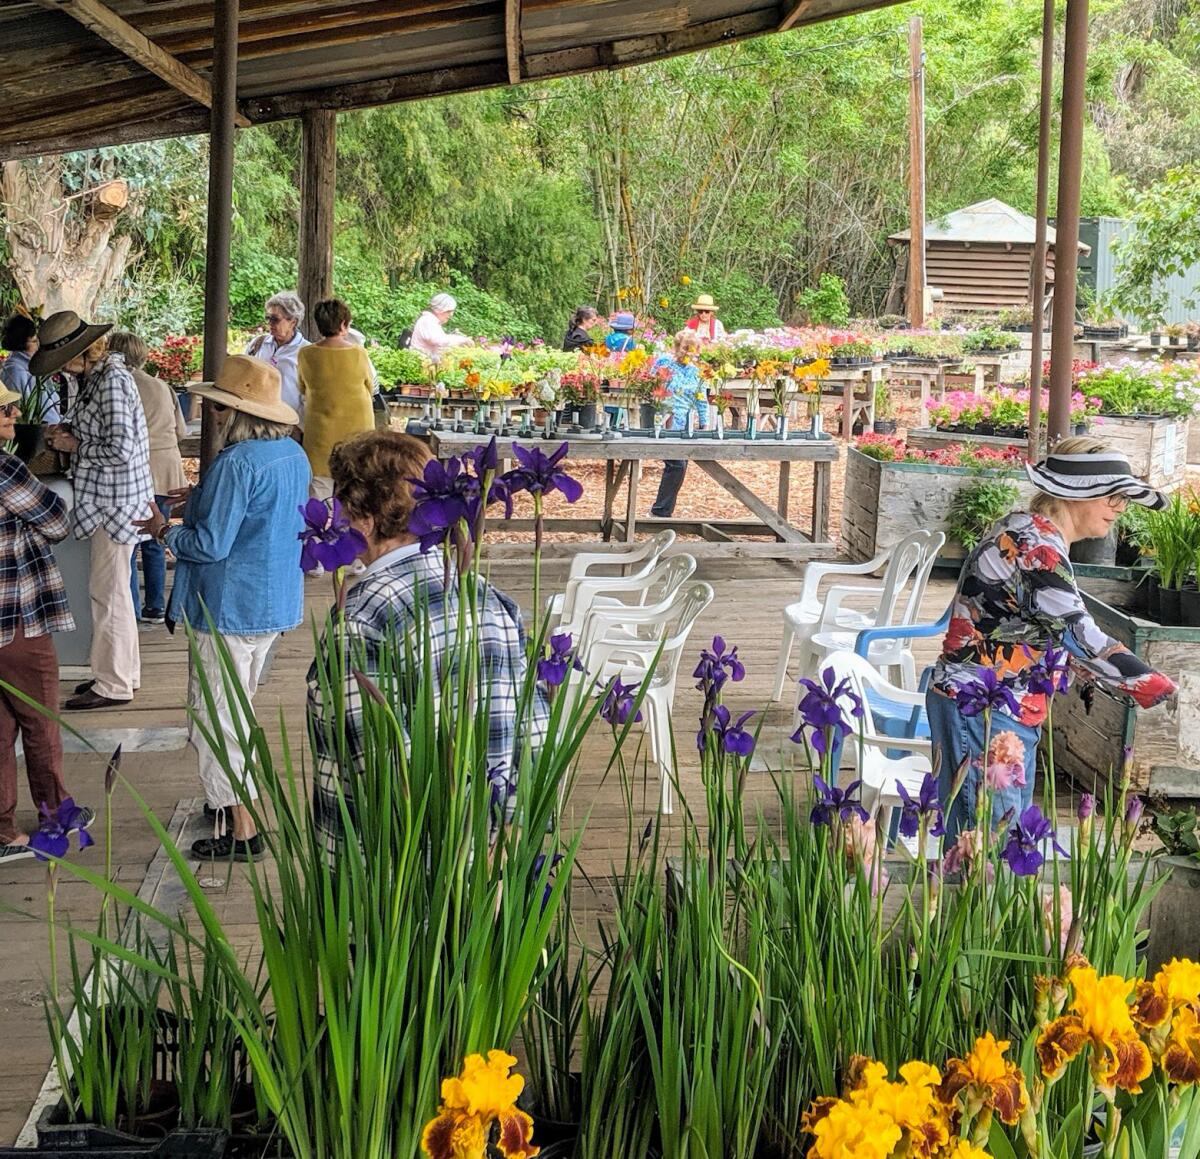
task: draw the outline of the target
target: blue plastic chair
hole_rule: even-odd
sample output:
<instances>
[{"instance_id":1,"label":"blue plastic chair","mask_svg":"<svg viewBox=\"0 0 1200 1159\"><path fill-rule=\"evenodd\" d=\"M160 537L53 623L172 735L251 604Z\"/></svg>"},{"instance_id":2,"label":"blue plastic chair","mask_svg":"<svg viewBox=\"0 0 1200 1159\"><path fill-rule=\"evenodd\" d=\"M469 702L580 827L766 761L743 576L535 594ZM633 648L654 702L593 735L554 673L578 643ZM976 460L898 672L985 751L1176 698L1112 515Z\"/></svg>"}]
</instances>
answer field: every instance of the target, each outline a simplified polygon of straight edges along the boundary
<instances>
[{"instance_id":1,"label":"blue plastic chair","mask_svg":"<svg viewBox=\"0 0 1200 1159\"><path fill-rule=\"evenodd\" d=\"M921 708L911 708L890 701L868 690L868 706L874 717L877 731L883 735L901 738L927 738L931 734L926 712ZM937 623L891 626L861 630L857 635L854 652L861 657L868 658L872 643L882 640L924 638L944 636L949 626L952 611L949 607ZM918 691L926 691L932 669L927 668L920 677Z\"/></svg>"}]
</instances>

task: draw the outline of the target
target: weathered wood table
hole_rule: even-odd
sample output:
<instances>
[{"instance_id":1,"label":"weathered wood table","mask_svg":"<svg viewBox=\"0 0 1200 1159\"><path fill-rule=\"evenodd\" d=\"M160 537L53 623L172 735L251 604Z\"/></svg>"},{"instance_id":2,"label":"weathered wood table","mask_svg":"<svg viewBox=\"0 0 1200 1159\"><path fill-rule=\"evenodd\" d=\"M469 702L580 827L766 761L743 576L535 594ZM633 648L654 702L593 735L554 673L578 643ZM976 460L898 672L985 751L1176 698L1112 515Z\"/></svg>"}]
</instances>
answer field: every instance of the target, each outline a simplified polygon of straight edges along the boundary
<instances>
[{"instance_id":1,"label":"weathered wood table","mask_svg":"<svg viewBox=\"0 0 1200 1159\"><path fill-rule=\"evenodd\" d=\"M642 436L602 439L572 438L569 434L559 438L497 439L500 458L511 458L513 443L550 449L567 440L571 460L605 462L605 488L603 514L600 519L581 517L547 519L545 527L548 531L597 533L605 540L635 541L639 520L637 511L641 463L677 458L695 464L753 516L750 520L718 519L696 520L648 518L642 525L656 529L665 527L700 536L732 555L802 559L832 556L834 549L828 538L831 473L840 453L835 440L778 439L760 438L748 443L744 438L654 438ZM763 501L724 464L740 462L777 462L780 466L776 506ZM789 517L792 463L812 463L812 514L807 526L800 528ZM482 435L430 432L430 447L439 460L459 455L484 441ZM758 536L773 534L775 543L737 543L735 536ZM514 530L530 530L532 522L515 520L510 523ZM615 513L621 490L625 491L623 520Z\"/></svg>"}]
</instances>

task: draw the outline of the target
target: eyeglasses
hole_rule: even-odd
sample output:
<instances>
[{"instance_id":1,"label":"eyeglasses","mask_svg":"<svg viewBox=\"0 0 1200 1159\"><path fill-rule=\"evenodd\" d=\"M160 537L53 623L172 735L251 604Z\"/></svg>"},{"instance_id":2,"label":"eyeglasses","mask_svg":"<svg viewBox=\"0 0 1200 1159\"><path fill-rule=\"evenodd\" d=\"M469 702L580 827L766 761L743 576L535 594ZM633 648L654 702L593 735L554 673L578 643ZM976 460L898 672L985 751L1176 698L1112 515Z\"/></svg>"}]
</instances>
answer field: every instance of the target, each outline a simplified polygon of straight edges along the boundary
<instances>
[{"instance_id":1,"label":"eyeglasses","mask_svg":"<svg viewBox=\"0 0 1200 1159\"><path fill-rule=\"evenodd\" d=\"M266 322L270 325L274 325L282 323L285 319L281 316L272 314L268 314L266 317Z\"/></svg>"},{"instance_id":2,"label":"eyeglasses","mask_svg":"<svg viewBox=\"0 0 1200 1159\"><path fill-rule=\"evenodd\" d=\"M695 312L699 315L706 315L714 313L712 310L704 309L700 309Z\"/></svg>"},{"instance_id":3,"label":"eyeglasses","mask_svg":"<svg viewBox=\"0 0 1200 1159\"><path fill-rule=\"evenodd\" d=\"M6 417L19 416L21 409L19 403L11 403L0 406L0 413Z\"/></svg>"},{"instance_id":4,"label":"eyeglasses","mask_svg":"<svg viewBox=\"0 0 1200 1159\"><path fill-rule=\"evenodd\" d=\"M211 403L212 409L214 413L222 413L229 409L226 405L214 401Z\"/></svg>"},{"instance_id":5,"label":"eyeglasses","mask_svg":"<svg viewBox=\"0 0 1200 1159\"><path fill-rule=\"evenodd\" d=\"M1107 496L1107 502L1110 508L1121 513L1127 509L1129 501L1127 497L1119 495Z\"/></svg>"}]
</instances>

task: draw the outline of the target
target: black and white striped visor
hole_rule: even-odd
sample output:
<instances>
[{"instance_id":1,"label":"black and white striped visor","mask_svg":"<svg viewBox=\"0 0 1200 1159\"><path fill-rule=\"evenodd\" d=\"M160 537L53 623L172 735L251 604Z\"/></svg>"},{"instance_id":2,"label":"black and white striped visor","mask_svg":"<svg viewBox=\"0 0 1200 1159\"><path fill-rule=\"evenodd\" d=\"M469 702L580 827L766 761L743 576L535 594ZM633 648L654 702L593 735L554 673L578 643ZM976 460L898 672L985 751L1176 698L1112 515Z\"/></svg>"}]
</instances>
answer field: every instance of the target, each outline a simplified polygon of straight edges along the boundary
<instances>
[{"instance_id":1,"label":"black and white striped visor","mask_svg":"<svg viewBox=\"0 0 1200 1159\"><path fill-rule=\"evenodd\" d=\"M1067 500L1081 501L1101 497L1120 496L1153 510L1160 510L1168 504L1166 496L1133 475L1128 460L1113 451L1098 454L1051 454L1038 464L1026 464L1026 472L1033 485L1047 494Z\"/></svg>"}]
</instances>

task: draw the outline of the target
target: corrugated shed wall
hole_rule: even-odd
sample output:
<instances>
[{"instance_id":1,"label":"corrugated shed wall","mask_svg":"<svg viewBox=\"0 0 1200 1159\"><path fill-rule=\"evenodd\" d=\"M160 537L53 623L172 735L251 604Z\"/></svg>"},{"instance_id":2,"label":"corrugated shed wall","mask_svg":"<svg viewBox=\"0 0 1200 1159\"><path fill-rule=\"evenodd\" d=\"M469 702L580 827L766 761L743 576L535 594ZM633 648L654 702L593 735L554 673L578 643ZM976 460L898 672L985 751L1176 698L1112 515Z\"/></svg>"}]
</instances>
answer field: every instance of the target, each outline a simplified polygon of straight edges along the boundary
<instances>
[{"instance_id":1,"label":"corrugated shed wall","mask_svg":"<svg viewBox=\"0 0 1200 1159\"><path fill-rule=\"evenodd\" d=\"M1115 285L1118 260L1113 250L1113 242L1131 232L1129 221L1110 217L1082 218L1080 228L1080 240L1091 246L1091 255L1080 255L1080 287L1087 285L1098 294L1103 294ZM1167 278L1164 287L1167 293L1166 323L1181 323L1200 318L1200 264L1183 274ZM1141 325L1146 319L1129 319ZM1193 298L1196 304L1188 304Z\"/></svg>"},{"instance_id":2,"label":"corrugated shed wall","mask_svg":"<svg viewBox=\"0 0 1200 1159\"><path fill-rule=\"evenodd\" d=\"M967 246L960 242L933 241L926 245L926 278L928 286L942 290L940 309L994 312L1006 308L1027 306L1029 302L1031 247L978 243Z\"/></svg>"}]
</instances>

